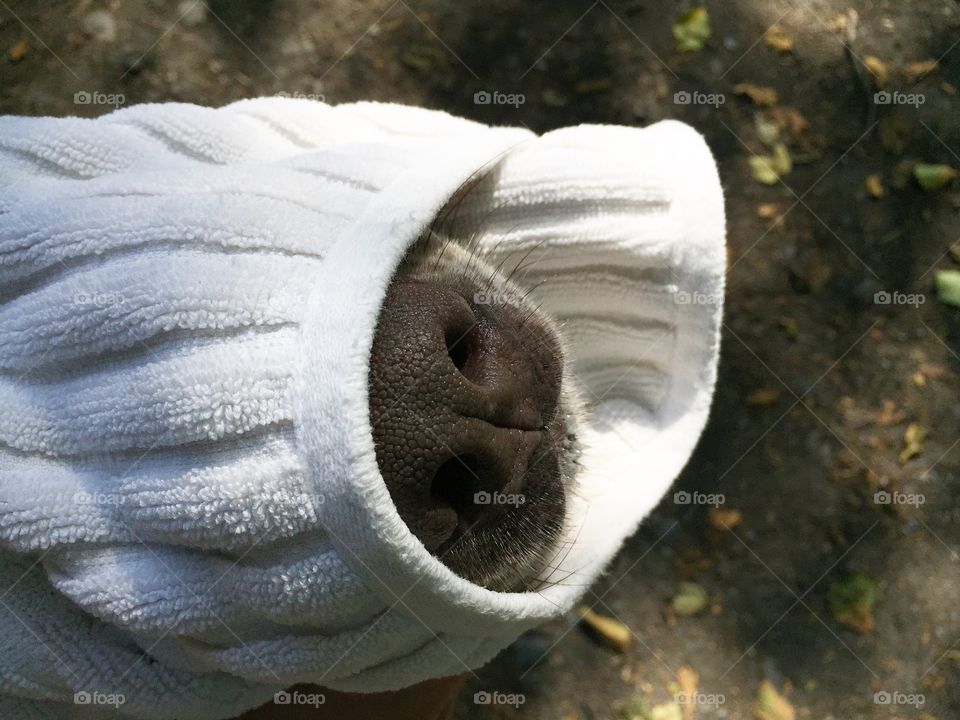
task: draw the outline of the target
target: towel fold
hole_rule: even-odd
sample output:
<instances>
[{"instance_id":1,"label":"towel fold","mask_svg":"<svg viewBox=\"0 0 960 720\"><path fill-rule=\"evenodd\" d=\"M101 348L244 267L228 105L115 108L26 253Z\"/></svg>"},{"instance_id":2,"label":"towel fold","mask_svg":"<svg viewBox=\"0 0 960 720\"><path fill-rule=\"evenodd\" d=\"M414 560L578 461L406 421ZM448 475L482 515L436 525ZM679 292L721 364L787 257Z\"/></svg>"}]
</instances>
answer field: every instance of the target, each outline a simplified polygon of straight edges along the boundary
<instances>
[{"instance_id":1,"label":"towel fold","mask_svg":"<svg viewBox=\"0 0 960 720\"><path fill-rule=\"evenodd\" d=\"M714 162L701 136L683 124L665 121L645 129L585 125L537 135L523 129L489 127L439 112L373 102L332 106L305 100L271 98L242 101L217 110L175 103L129 107L94 120L0 117L0 717L97 717L114 712L134 718L229 718L262 703L292 683L309 682L347 691L383 691L481 666L522 632L570 608L669 486L688 458L705 422L716 376L724 265L724 203ZM376 464L367 399L368 355L385 290L403 255L456 192L483 169L447 222L456 237L474 237L491 263L524 264L517 278L561 325L575 377L589 406L578 492L570 498L564 549L548 582L536 592L495 593L456 576L424 549L398 516Z\"/></svg>"}]
</instances>

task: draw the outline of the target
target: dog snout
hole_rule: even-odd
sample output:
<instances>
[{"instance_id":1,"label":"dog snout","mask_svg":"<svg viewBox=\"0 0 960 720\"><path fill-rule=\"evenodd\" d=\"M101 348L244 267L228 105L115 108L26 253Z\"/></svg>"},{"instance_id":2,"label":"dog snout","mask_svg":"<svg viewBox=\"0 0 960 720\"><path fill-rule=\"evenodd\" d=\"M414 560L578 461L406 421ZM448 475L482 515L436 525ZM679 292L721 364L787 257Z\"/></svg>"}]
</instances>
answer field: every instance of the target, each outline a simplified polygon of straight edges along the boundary
<instances>
[{"instance_id":1,"label":"dog snout","mask_svg":"<svg viewBox=\"0 0 960 720\"><path fill-rule=\"evenodd\" d=\"M498 315L499 309L473 303L470 296L452 287L423 281L395 281L388 291L380 317L371 358L370 405L379 466L398 510L412 530L431 551L476 525L495 521L497 517L523 503L529 472L549 449L544 425L556 408L558 389L541 355L549 351Z\"/></svg>"}]
</instances>

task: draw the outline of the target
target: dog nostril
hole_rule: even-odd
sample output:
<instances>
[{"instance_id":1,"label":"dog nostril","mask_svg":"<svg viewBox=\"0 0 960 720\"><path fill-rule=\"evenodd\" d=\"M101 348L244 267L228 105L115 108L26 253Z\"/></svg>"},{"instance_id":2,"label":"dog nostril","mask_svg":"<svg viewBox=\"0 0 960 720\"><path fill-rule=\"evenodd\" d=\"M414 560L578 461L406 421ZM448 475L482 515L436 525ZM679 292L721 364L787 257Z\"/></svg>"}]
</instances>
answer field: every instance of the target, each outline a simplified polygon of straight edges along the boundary
<instances>
[{"instance_id":1,"label":"dog nostril","mask_svg":"<svg viewBox=\"0 0 960 720\"><path fill-rule=\"evenodd\" d=\"M479 333L477 328L474 326L465 331L460 329L448 331L445 338L447 353L456 369L465 377L470 380L474 380L477 376L478 362Z\"/></svg>"},{"instance_id":2,"label":"dog nostril","mask_svg":"<svg viewBox=\"0 0 960 720\"><path fill-rule=\"evenodd\" d=\"M452 457L442 463L436 472L431 485L431 493L439 500L453 509L459 517L463 518L468 522L472 521L475 507L474 494L479 491L479 464L476 456L469 454Z\"/></svg>"},{"instance_id":3,"label":"dog nostril","mask_svg":"<svg viewBox=\"0 0 960 720\"><path fill-rule=\"evenodd\" d=\"M469 526L480 519L489 503L483 503L484 496L489 495L491 491L499 488L499 484L491 482L488 470L476 455L471 454L455 455L442 463L436 472L431 485L431 493L436 498L453 509L464 524Z\"/></svg>"}]
</instances>

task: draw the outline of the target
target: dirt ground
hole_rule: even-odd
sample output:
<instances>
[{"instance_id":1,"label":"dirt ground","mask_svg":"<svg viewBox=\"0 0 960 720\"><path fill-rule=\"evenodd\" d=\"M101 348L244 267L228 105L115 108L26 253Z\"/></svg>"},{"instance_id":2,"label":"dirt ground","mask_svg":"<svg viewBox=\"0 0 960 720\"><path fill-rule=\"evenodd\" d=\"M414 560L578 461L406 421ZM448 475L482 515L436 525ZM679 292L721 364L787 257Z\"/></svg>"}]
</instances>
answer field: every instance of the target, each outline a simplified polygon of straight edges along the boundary
<instances>
[{"instance_id":1,"label":"dirt ground","mask_svg":"<svg viewBox=\"0 0 960 720\"><path fill-rule=\"evenodd\" d=\"M952 0L704 0L713 30L701 51L679 52L670 28L693 3L604 0L575 2L437 1L210 1L209 5L151 0L63 2L0 0L0 113L93 116L121 104L168 100L220 105L242 97L281 93L325 98L329 103L374 98L439 108L487 122L526 125L537 131L585 122L643 125L665 118L683 119L705 134L718 159L728 205L729 287L719 384L709 427L675 489L724 495L725 516L666 497L587 595L586 604L630 627L631 647L619 654L583 631L571 614L524 638L471 680L456 717L466 718L751 718L759 695L771 686L785 704L773 702L761 719L802 718L960 718L960 487L959 310L935 299L934 273L960 265L960 183L924 192L910 174L915 161L960 167L960 7ZM777 128L794 168L768 186L751 177L750 155L767 155ZM694 582L709 595L702 611L683 616L670 608L681 582ZM866 589L851 616L829 600L851 584ZM474 94L482 90L524 95L522 105L475 104ZM475 704L474 692L522 693L520 706ZM672 699L693 669L700 703L679 708ZM742 82L775 89L777 99L753 92L766 108L734 90ZM902 500L887 505L874 499L884 489ZM875 102L873 92L895 93L890 103ZM904 438L925 435L907 452ZM909 64L938 59L934 69Z\"/></svg>"}]
</instances>

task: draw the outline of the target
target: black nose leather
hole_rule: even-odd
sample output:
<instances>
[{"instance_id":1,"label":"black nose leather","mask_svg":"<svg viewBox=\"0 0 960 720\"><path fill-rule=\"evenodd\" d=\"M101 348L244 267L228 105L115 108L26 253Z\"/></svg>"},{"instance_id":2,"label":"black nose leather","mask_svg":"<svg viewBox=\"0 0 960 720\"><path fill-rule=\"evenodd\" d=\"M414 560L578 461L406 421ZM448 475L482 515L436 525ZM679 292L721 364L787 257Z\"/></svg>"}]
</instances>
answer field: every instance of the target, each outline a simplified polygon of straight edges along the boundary
<instances>
[{"instance_id":1,"label":"black nose leather","mask_svg":"<svg viewBox=\"0 0 960 720\"><path fill-rule=\"evenodd\" d=\"M479 302L466 290L429 282L408 280L393 282L380 315L371 358L370 405L378 463L398 511L413 531L431 551L477 524L495 521L498 515L524 503L529 473L546 447L544 426L556 411L559 391L558 357L535 330L524 327L517 307Z\"/></svg>"}]
</instances>

